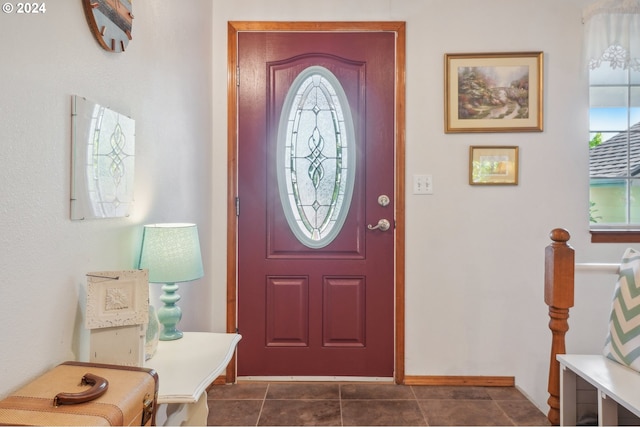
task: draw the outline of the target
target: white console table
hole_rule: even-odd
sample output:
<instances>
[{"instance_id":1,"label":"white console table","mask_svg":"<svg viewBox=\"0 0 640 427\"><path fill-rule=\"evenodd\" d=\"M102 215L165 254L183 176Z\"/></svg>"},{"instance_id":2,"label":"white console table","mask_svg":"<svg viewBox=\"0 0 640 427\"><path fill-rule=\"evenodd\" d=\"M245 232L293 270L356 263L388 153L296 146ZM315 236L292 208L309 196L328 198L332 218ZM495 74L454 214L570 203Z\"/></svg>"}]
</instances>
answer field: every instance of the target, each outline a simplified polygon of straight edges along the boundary
<instances>
[{"instance_id":1,"label":"white console table","mask_svg":"<svg viewBox=\"0 0 640 427\"><path fill-rule=\"evenodd\" d=\"M155 355L149 360L145 362L145 367L152 368L157 372L159 377L158 408L156 419L156 425L207 425L208 410L206 389L225 370L233 355L236 347L241 338L239 334L225 333L185 332L183 338L172 341L160 341Z\"/></svg>"}]
</instances>

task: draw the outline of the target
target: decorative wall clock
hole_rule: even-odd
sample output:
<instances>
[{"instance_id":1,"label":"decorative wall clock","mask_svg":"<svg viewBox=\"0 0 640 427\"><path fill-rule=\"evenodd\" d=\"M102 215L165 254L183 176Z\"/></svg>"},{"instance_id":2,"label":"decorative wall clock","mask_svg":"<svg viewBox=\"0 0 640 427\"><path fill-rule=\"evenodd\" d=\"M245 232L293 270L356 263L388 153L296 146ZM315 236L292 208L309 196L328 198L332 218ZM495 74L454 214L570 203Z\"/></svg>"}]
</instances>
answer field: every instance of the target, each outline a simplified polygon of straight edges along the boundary
<instances>
[{"instance_id":1,"label":"decorative wall clock","mask_svg":"<svg viewBox=\"0 0 640 427\"><path fill-rule=\"evenodd\" d=\"M99 44L106 50L112 52L123 52L132 38L131 32L133 16L132 11L132 0L82 0L86 16L91 30Z\"/></svg>"}]
</instances>

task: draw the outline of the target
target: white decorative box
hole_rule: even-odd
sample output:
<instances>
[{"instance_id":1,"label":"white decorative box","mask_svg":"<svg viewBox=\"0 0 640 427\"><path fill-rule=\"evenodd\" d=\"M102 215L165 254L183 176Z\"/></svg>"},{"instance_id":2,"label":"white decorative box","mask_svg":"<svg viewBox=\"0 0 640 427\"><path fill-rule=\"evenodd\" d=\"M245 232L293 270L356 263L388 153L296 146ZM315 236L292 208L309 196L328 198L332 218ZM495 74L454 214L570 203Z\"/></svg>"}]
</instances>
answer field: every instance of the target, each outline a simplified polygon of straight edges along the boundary
<instances>
[{"instance_id":1,"label":"white decorative box","mask_svg":"<svg viewBox=\"0 0 640 427\"><path fill-rule=\"evenodd\" d=\"M143 367L145 358L145 333L148 320L149 295L147 270L128 270L126 271L108 271L87 273L87 280L86 328L90 330L90 362Z\"/></svg>"}]
</instances>

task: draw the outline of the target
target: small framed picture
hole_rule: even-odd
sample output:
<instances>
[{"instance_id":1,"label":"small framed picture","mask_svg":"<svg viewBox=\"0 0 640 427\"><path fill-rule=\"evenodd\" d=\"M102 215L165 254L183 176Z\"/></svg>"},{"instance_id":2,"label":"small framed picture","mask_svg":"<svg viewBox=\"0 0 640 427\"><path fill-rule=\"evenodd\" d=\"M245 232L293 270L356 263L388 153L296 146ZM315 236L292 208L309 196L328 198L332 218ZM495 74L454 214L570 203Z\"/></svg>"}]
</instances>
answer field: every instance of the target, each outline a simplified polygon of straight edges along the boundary
<instances>
[{"instance_id":1,"label":"small framed picture","mask_svg":"<svg viewBox=\"0 0 640 427\"><path fill-rule=\"evenodd\" d=\"M469 157L469 185L518 185L518 154L519 148L516 146L470 146Z\"/></svg>"},{"instance_id":2,"label":"small framed picture","mask_svg":"<svg viewBox=\"0 0 640 427\"><path fill-rule=\"evenodd\" d=\"M445 133L480 132L534 132L543 130L543 52L519 52L515 53L445 54Z\"/></svg>"}]
</instances>

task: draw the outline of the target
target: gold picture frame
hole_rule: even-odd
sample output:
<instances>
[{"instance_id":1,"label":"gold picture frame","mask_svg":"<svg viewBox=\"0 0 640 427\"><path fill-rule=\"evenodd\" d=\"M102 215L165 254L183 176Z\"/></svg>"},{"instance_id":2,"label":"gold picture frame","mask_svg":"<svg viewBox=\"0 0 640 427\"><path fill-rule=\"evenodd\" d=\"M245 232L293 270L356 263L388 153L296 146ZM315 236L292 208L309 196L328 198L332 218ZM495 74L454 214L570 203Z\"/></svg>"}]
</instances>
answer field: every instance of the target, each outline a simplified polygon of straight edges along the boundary
<instances>
[{"instance_id":1,"label":"gold picture frame","mask_svg":"<svg viewBox=\"0 0 640 427\"><path fill-rule=\"evenodd\" d=\"M519 166L518 163L519 150L519 146L470 146L469 155L469 185L518 185Z\"/></svg>"},{"instance_id":2,"label":"gold picture frame","mask_svg":"<svg viewBox=\"0 0 640 427\"><path fill-rule=\"evenodd\" d=\"M543 52L445 54L445 133L502 132L539 132L543 130Z\"/></svg>"}]
</instances>

